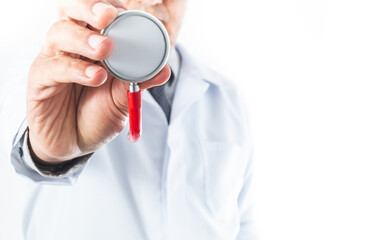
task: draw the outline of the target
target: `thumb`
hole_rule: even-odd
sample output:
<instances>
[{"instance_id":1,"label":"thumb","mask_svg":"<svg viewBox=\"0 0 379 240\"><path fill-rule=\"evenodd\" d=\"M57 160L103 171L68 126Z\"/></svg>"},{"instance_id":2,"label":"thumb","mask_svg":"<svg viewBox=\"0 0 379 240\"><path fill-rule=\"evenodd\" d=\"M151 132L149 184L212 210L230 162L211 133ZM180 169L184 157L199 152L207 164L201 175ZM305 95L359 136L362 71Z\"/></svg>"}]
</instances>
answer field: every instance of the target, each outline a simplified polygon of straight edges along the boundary
<instances>
[{"instance_id":1,"label":"thumb","mask_svg":"<svg viewBox=\"0 0 379 240\"><path fill-rule=\"evenodd\" d=\"M111 90L112 94L113 101L116 106L121 113L125 116L128 116L128 106L127 95L127 91L129 88L129 83L127 82L122 81L118 79L113 79Z\"/></svg>"}]
</instances>

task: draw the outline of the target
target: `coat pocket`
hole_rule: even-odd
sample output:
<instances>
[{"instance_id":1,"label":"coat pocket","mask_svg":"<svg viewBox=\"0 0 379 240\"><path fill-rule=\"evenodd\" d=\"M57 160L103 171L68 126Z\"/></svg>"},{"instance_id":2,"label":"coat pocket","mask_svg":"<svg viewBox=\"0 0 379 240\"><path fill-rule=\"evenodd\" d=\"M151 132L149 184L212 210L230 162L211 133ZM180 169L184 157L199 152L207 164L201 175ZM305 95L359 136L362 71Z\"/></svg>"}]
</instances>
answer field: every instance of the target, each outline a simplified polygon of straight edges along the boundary
<instances>
[{"instance_id":1,"label":"coat pocket","mask_svg":"<svg viewBox=\"0 0 379 240\"><path fill-rule=\"evenodd\" d=\"M214 217L224 222L238 212L238 196L243 184L244 162L242 151L242 148L238 145L233 143L219 142L212 142L206 141L202 144L205 156L204 158L205 188L206 200L208 208Z\"/></svg>"}]
</instances>

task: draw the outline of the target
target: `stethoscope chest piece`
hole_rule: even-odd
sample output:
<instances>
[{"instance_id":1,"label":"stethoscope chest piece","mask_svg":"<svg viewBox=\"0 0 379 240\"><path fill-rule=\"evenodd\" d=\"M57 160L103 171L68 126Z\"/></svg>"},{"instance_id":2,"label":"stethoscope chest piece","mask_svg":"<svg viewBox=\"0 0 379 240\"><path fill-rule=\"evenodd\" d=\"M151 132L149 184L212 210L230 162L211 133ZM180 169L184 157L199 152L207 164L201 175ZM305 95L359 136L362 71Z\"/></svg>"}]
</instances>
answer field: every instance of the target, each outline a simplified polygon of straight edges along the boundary
<instances>
[{"instance_id":1,"label":"stethoscope chest piece","mask_svg":"<svg viewBox=\"0 0 379 240\"><path fill-rule=\"evenodd\" d=\"M114 42L114 49L110 57L103 61L110 73L115 77L123 81L130 82L130 87L128 91L129 123L130 126L129 139L134 142L139 139L141 132L141 93L138 84L150 79L160 72L167 62L170 48L170 43L168 34L162 23L155 17L143 11L131 10L122 13L106 28L101 33L111 38Z\"/></svg>"}]
</instances>

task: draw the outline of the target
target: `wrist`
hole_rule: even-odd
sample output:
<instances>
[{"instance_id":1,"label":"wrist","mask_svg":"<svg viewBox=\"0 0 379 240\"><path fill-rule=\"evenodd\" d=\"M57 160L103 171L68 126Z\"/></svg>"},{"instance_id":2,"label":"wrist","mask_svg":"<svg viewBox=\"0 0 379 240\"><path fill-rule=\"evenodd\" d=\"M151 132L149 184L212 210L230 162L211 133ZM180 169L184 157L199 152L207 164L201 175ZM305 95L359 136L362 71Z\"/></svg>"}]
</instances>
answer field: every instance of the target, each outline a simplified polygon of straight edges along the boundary
<instances>
[{"instance_id":1,"label":"wrist","mask_svg":"<svg viewBox=\"0 0 379 240\"><path fill-rule=\"evenodd\" d=\"M29 129L28 128L27 140L27 144L29 149L30 155L33 161L39 163L46 165L54 165L62 163L67 161L71 159L60 159L51 157L45 154L38 150L39 149L34 146L34 148L31 139L30 141L31 138Z\"/></svg>"}]
</instances>

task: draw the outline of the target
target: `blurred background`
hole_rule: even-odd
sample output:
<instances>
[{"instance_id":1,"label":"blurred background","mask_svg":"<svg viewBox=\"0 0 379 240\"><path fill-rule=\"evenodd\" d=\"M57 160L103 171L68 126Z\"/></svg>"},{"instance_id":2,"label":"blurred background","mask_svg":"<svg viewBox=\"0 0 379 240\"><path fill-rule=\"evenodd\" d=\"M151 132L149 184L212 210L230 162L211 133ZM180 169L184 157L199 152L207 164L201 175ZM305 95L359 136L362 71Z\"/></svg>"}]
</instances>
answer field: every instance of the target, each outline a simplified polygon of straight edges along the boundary
<instances>
[{"instance_id":1,"label":"blurred background","mask_svg":"<svg viewBox=\"0 0 379 240\"><path fill-rule=\"evenodd\" d=\"M379 240L379 5L377 0L267 0L263 1L189 0L188 10L180 41L206 63L236 83L245 99L251 119L255 145L255 208L256 230L259 239L272 240L282 239L299 240L351 240L356 239ZM0 10L1 31L0 36L0 163L0 239L21 239L22 212L33 184L15 173L9 159L12 136L8 132L18 132L13 126L3 126L1 119L12 117L15 122L21 122L25 114L24 89L29 65L40 49L49 26L56 20L55 1L36 0L32 1L21 0L17 1L3 1ZM14 91L20 92L20 97L10 97Z\"/></svg>"}]
</instances>

